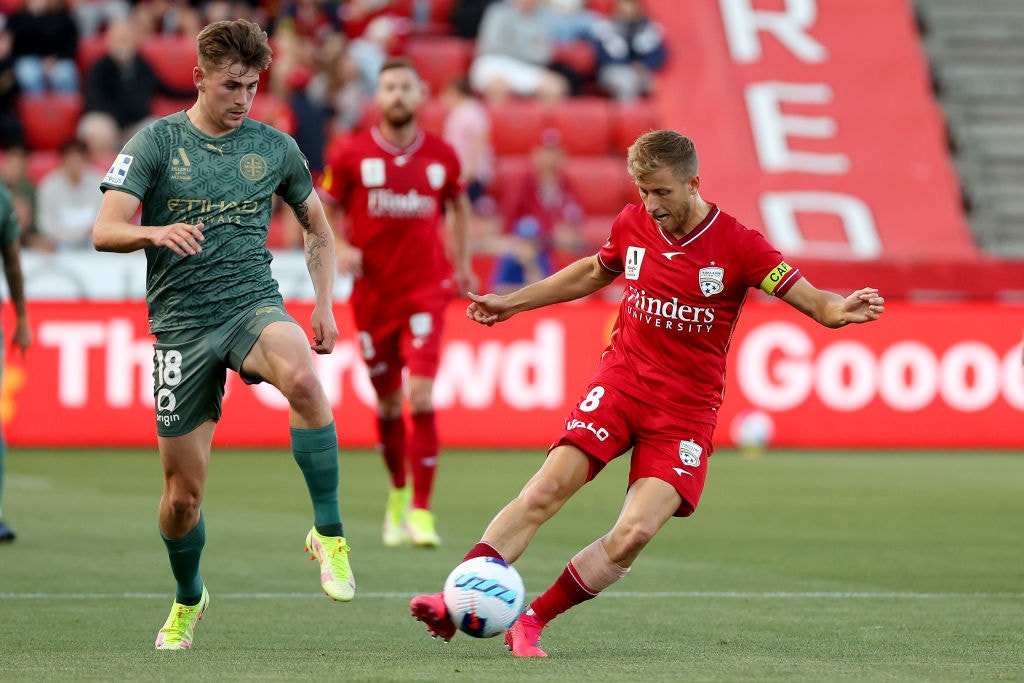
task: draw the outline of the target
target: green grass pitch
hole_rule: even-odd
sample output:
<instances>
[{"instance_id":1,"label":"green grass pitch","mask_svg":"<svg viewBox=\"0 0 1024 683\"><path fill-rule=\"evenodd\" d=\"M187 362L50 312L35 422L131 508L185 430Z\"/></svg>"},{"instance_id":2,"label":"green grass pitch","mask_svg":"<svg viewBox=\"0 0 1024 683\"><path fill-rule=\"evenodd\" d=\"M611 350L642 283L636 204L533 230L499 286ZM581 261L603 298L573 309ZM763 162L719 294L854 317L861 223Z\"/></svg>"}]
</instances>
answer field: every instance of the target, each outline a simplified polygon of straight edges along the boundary
<instances>
[{"instance_id":1,"label":"green grass pitch","mask_svg":"<svg viewBox=\"0 0 1024 683\"><path fill-rule=\"evenodd\" d=\"M333 603L320 592L315 565L302 550L312 513L298 469L286 451L214 451L204 506L209 534L202 570L213 600L190 652L154 652L152 642L170 607L174 589L154 514L162 483L159 459L153 451L43 451L11 449L3 511L20 538L0 548L0 681L86 680L588 681L1024 681L1024 457L1011 453L773 452L751 459L723 449L712 458L705 497L693 518L671 521L641 556L628 577L601 596L557 618L544 633L545 660L514 660L498 638L478 641L460 634L447 646L431 639L407 611L411 595L438 589L497 509L515 494L541 461L542 452L449 451L442 457L434 503L443 544L438 550L385 549L379 540L386 481L378 454L342 450L342 507L358 589L353 603ZM548 586L575 552L611 527L623 499L626 462L615 462L541 530L518 565L530 599Z\"/></svg>"}]
</instances>

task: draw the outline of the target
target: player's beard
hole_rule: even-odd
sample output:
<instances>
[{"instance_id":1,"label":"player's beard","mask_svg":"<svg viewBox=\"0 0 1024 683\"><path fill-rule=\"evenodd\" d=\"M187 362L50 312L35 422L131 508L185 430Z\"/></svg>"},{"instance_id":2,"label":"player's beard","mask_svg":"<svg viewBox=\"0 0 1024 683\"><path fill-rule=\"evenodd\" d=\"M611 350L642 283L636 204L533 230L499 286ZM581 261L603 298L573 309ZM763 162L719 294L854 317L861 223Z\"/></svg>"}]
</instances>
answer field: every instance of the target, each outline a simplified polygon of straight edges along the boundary
<instances>
[{"instance_id":1,"label":"player's beard","mask_svg":"<svg viewBox=\"0 0 1024 683\"><path fill-rule=\"evenodd\" d=\"M415 117L415 112L400 105L391 107L386 110L384 117L388 124L395 128L403 128L412 123Z\"/></svg>"}]
</instances>

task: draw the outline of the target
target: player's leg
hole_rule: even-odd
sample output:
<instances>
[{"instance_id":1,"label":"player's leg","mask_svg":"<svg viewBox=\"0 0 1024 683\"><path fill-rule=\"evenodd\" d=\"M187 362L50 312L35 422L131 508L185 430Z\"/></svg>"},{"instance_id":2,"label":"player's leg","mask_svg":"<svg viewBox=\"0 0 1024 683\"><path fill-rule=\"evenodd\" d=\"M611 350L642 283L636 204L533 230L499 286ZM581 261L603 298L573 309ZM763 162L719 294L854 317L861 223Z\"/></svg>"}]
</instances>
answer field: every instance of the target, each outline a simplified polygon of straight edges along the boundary
<instances>
[{"instance_id":1,"label":"player's leg","mask_svg":"<svg viewBox=\"0 0 1024 683\"><path fill-rule=\"evenodd\" d=\"M6 461L7 446L2 434L0 432L0 503L2 503ZM0 542L10 542L15 540L16 536L15 532L3 522L2 511L0 511ZM0 364L2 364L2 354L0 354ZM2 381L2 376L0 376L0 381Z\"/></svg>"},{"instance_id":2,"label":"player's leg","mask_svg":"<svg viewBox=\"0 0 1024 683\"><path fill-rule=\"evenodd\" d=\"M215 424L211 419L189 433L177 436L158 436L158 443L165 476L164 487L158 510L160 533L168 554L172 573L176 582L176 596L170 614L157 635L155 647L162 650L191 649L195 626L209 605L209 594L200 575L200 562L206 539L205 523L201 508Z\"/></svg>"},{"instance_id":3,"label":"player's leg","mask_svg":"<svg viewBox=\"0 0 1024 683\"><path fill-rule=\"evenodd\" d=\"M302 329L282 312L281 317L262 327L256 340L245 355L240 367L240 374L246 382L262 380L272 384L282 393L289 403L289 420L293 455L304 476L313 506L314 524L306 539L306 548L321 566L321 584L326 594L338 601L352 600L355 584L348 560L349 547L344 536L338 492L339 481L338 442L332 411L314 367L308 341ZM254 320L232 343L237 350L248 345L247 334L257 331L259 323Z\"/></svg>"},{"instance_id":4,"label":"player's leg","mask_svg":"<svg viewBox=\"0 0 1024 683\"><path fill-rule=\"evenodd\" d=\"M409 316L407 324L399 331L399 347L402 365L409 370L408 397L411 415L411 429L406 444L406 460L412 474L412 500L407 524L412 543L421 547L436 547L442 542L436 530L431 500L440 453L440 447L433 400L434 379L438 369L444 325L444 309L448 297L438 297L435 307L421 310Z\"/></svg>"},{"instance_id":5,"label":"player's leg","mask_svg":"<svg viewBox=\"0 0 1024 683\"><path fill-rule=\"evenodd\" d=\"M408 522L409 534L414 545L422 547L436 547L442 542L436 531L434 516L431 506L431 500L440 453L440 445L432 396L434 381L432 377L411 375L409 379L409 395L412 429L407 441L406 458L412 472L413 485Z\"/></svg>"},{"instance_id":6,"label":"player's leg","mask_svg":"<svg viewBox=\"0 0 1024 683\"><path fill-rule=\"evenodd\" d=\"M393 377L377 376L373 381L378 394L377 415L378 444L389 478L389 489L382 528L382 540L385 546L396 547L410 542L407 522L413 489L407 479L406 456L406 444L407 434L403 411L404 394L402 389L400 372Z\"/></svg>"},{"instance_id":7,"label":"player's leg","mask_svg":"<svg viewBox=\"0 0 1024 683\"><path fill-rule=\"evenodd\" d=\"M496 557L510 564L519 558L540 526L554 515L574 493L588 481L592 473L592 460L575 445L564 443L552 449L541 467L526 484L518 496L505 506L492 520L481 539L465 556L464 560L482 556ZM432 637L441 637L446 643L455 635L456 627L448 615L440 592L413 597L410 606L412 616L425 624Z\"/></svg>"},{"instance_id":8,"label":"player's leg","mask_svg":"<svg viewBox=\"0 0 1024 683\"><path fill-rule=\"evenodd\" d=\"M547 590L530 603L529 607L506 634L506 644L515 656L547 656L539 646L541 631L552 619L574 606L591 599L626 575L637 556L658 531L678 510L682 500L675 488L665 482L650 477L636 482L629 488L621 514L610 532L578 552L569 562L563 572Z\"/></svg>"}]
</instances>

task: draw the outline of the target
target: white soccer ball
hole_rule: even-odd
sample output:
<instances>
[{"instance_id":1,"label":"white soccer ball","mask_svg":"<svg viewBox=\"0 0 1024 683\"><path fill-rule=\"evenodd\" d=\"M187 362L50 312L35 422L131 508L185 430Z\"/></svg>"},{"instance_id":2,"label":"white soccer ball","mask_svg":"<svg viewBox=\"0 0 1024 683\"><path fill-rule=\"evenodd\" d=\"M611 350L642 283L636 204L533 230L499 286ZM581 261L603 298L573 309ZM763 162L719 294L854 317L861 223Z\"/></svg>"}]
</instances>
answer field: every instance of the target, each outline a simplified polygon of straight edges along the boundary
<instances>
[{"instance_id":1,"label":"white soccer ball","mask_svg":"<svg viewBox=\"0 0 1024 683\"><path fill-rule=\"evenodd\" d=\"M462 563L451 572L444 585L443 598L450 617L459 629L470 636L481 638L493 637L506 631L517 619L524 603L525 591L523 581L515 568L496 558L488 557L476 557Z\"/></svg>"}]
</instances>

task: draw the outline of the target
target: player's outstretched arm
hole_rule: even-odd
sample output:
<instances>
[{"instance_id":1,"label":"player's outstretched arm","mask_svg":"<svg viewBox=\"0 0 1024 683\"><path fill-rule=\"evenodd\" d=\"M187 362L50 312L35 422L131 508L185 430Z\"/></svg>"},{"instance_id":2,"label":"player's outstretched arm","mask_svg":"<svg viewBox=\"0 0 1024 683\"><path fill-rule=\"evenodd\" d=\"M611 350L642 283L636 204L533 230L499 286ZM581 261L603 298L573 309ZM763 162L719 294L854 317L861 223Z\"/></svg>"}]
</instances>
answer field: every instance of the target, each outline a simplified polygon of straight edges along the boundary
<instances>
[{"instance_id":1,"label":"player's outstretched arm","mask_svg":"<svg viewBox=\"0 0 1024 683\"><path fill-rule=\"evenodd\" d=\"M177 223L165 226L141 226L133 224L132 219L140 205L139 199L125 192L110 190L105 193L93 227L93 242L95 250L123 253L131 252L148 247L164 247L183 257L200 253L203 240L203 224L192 225L184 223Z\"/></svg>"},{"instance_id":2,"label":"player's outstretched arm","mask_svg":"<svg viewBox=\"0 0 1024 683\"><path fill-rule=\"evenodd\" d=\"M339 334L333 311L333 291L336 262L334 235L319 197L314 189L305 200L291 207L303 230L306 265L311 277L315 294L315 303L311 322L313 330L314 342L311 346L312 350L319 354L332 353Z\"/></svg>"},{"instance_id":3,"label":"player's outstretched arm","mask_svg":"<svg viewBox=\"0 0 1024 683\"><path fill-rule=\"evenodd\" d=\"M517 313L553 304L575 300L593 293L610 284L617 275L605 269L595 255L581 259L542 280L506 295L487 294L482 296L470 293L469 297L472 301L467 309L467 318L489 326L508 319Z\"/></svg>"},{"instance_id":4,"label":"player's outstretched arm","mask_svg":"<svg viewBox=\"0 0 1024 683\"><path fill-rule=\"evenodd\" d=\"M829 291L817 289L803 277L783 296L783 300L826 327L837 328L853 323L863 323L877 320L884 311L884 299L875 288L864 288L854 292L845 298L838 294Z\"/></svg>"}]
</instances>

